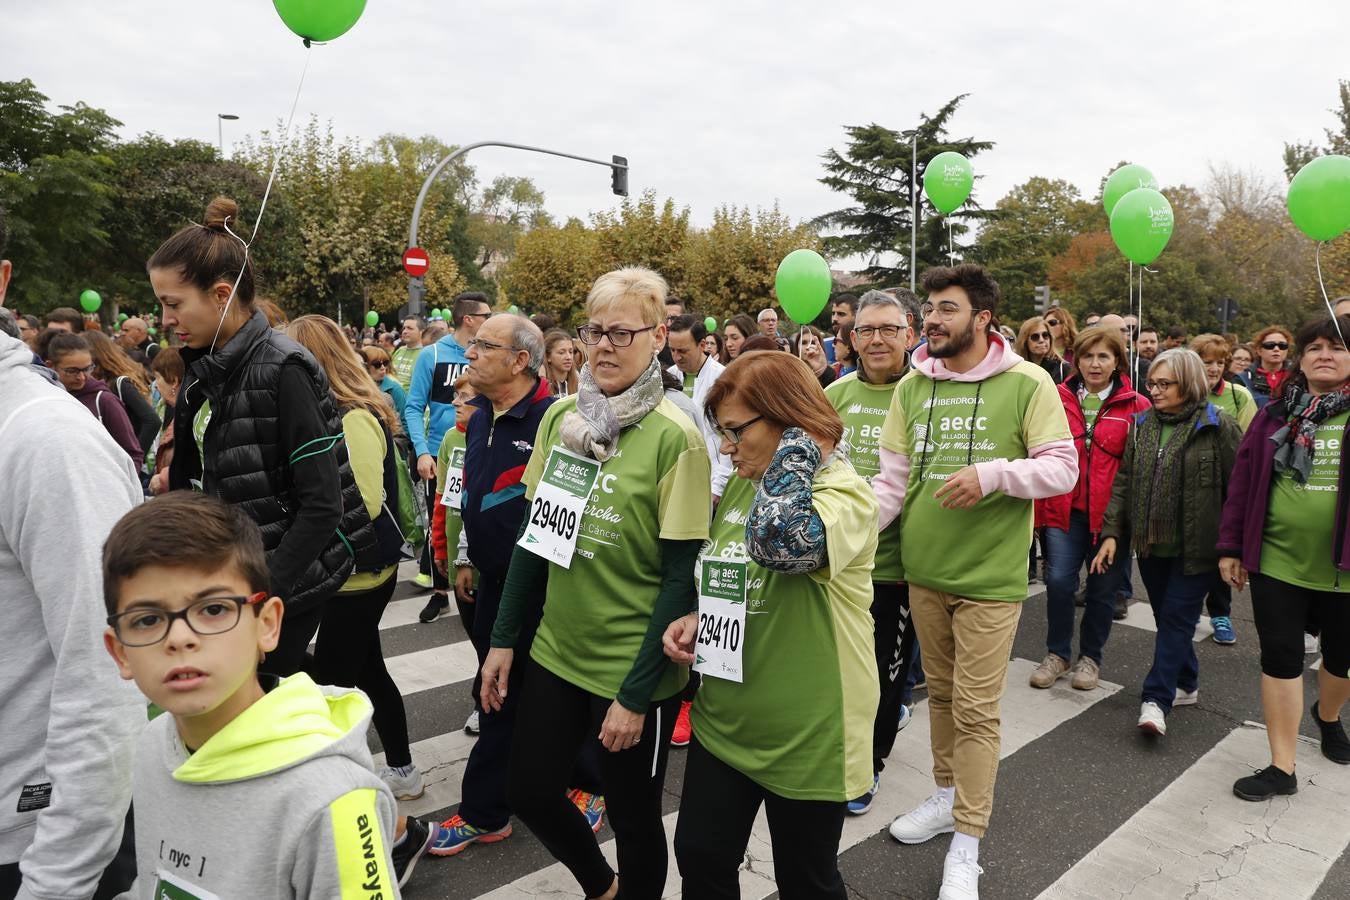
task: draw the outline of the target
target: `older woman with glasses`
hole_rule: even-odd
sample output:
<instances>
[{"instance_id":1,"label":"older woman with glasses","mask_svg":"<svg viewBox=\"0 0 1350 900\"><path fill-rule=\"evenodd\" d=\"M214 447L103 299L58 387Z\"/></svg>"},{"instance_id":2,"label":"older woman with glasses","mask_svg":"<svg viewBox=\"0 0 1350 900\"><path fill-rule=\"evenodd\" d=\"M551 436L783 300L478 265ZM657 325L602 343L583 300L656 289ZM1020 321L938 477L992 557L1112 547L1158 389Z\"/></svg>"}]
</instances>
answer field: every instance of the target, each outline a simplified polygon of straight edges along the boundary
<instances>
[{"instance_id":1,"label":"older woman with glasses","mask_svg":"<svg viewBox=\"0 0 1350 900\"><path fill-rule=\"evenodd\" d=\"M359 352L363 358L365 368L382 393L387 395L401 422L406 402L406 393L399 381L390 375L391 363L389 354L381 347L363 347Z\"/></svg>"},{"instance_id":2,"label":"older woman with glasses","mask_svg":"<svg viewBox=\"0 0 1350 900\"><path fill-rule=\"evenodd\" d=\"M1350 691L1350 492L1343 479L1350 466L1350 356L1344 335L1350 335L1350 316L1311 322L1299 331L1295 367L1281 397L1267 405L1253 420L1239 451L1218 540L1221 572L1230 585L1241 590L1250 575L1253 608L1261 650L1261 693L1272 764L1234 784L1235 795L1251 802L1297 792L1295 753L1303 707L1303 634L1320 628L1323 659L1317 675L1318 697L1310 712L1320 731L1322 754L1335 763L1350 764L1350 743L1339 717Z\"/></svg>"},{"instance_id":3,"label":"older woman with glasses","mask_svg":"<svg viewBox=\"0 0 1350 900\"><path fill-rule=\"evenodd\" d=\"M1166 718L1174 706L1197 703L1199 670L1193 639L1205 596L1213 582L1220 516L1241 433L1235 421L1208 402L1208 386L1202 360L1191 350L1175 348L1161 352L1150 366L1146 386L1154 407L1136 417L1135 434L1127 444L1103 523L1102 538L1090 571L1105 574L1112 567L1117 553L1137 552L1139 569L1157 625L1153 664L1144 682L1138 728L1157 737L1167 734Z\"/></svg>"},{"instance_id":4,"label":"older woman with glasses","mask_svg":"<svg viewBox=\"0 0 1350 900\"><path fill-rule=\"evenodd\" d=\"M738 898L738 873L758 810L764 806L772 837L775 880L784 900L847 897L836 859L847 803L872 786L871 733L879 695L869 610L873 596L870 575L877 543L878 503L840 446L844 427L808 365L784 352L745 352L729 366L709 392L705 407L736 470L718 508L709 541L699 556L699 610L673 623L665 633L666 653L679 664L694 663L704 675L693 709L693 727L674 846L686 897Z\"/></svg>"},{"instance_id":5,"label":"older woman with glasses","mask_svg":"<svg viewBox=\"0 0 1350 900\"><path fill-rule=\"evenodd\" d=\"M669 745L688 671L665 658L661 641L667 626L694 606L694 565L711 513L711 464L701 431L665 395L657 352L665 340L666 280L646 268L624 268L599 277L586 298L587 323L577 330L589 353L576 394L554 402L541 421L523 483L531 506L510 564L482 676L481 702L485 712L501 709L511 667L528 663L512 658L525 615L545 598L517 716L510 769L510 805L556 858L570 870L587 897L632 898L661 898L667 869L667 852L662 820L663 779ZM618 877L601 851L585 816L565 795L577 754L598 733L605 752L600 753L601 783L617 845Z\"/></svg>"}]
</instances>

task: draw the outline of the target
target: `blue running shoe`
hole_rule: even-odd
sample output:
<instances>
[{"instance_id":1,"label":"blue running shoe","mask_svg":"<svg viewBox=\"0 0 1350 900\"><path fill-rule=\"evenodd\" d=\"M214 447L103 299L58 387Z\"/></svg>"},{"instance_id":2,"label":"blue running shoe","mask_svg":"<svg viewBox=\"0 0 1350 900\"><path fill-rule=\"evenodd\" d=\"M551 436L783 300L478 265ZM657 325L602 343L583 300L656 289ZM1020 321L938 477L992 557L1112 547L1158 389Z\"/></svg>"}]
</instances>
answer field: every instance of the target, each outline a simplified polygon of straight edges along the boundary
<instances>
[{"instance_id":1,"label":"blue running shoe","mask_svg":"<svg viewBox=\"0 0 1350 900\"><path fill-rule=\"evenodd\" d=\"M605 802L603 796L587 792L580 789L573 789L568 792L567 796L573 803L585 816L592 831L597 832L601 829L605 810Z\"/></svg>"},{"instance_id":2,"label":"blue running shoe","mask_svg":"<svg viewBox=\"0 0 1350 900\"><path fill-rule=\"evenodd\" d=\"M851 815L862 815L868 812L879 790L880 778L879 773L874 775L871 789L866 793L847 803L847 812Z\"/></svg>"},{"instance_id":3,"label":"blue running shoe","mask_svg":"<svg viewBox=\"0 0 1350 900\"><path fill-rule=\"evenodd\" d=\"M1229 617L1225 616L1218 616L1211 619L1213 634L1212 639L1216 644L1225 645L1231 645L1236 643L1236 636Z\"/></svg>"},{"instance_id":4,"label":"blue running shoe","mask_svg":"<svg viewBox=\"0 0 1350 900\"><path fill-rule=\"evenodd\" d=\"M485 830L469 825L460 816L456 815L441 823L438 831L427 852L436 856L452 856L461 852L474 842L491 843L498 842L510 836L513 828L509 823L499 830Z\"/></svg>"}]
</instances>

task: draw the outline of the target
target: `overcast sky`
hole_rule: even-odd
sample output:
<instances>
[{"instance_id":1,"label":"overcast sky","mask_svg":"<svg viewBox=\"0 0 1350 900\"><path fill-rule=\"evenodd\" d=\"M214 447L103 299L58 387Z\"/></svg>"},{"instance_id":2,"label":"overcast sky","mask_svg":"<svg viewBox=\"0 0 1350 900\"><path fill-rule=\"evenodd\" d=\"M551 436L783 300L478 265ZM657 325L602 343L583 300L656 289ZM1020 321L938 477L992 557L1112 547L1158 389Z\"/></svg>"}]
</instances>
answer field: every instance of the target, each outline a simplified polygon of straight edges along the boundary
<instances>
[{"instance_id":1,"label":"overcast sky","mask_svg":"<svg viewBox=\"0 0 1350 900\"><path fill-rule=\"evenodd\" d=\"M688 0L682 2L370 0L362 18L345 37L314 49L297 116L331 120L339 133L369 139L386 132L427 133L456 144L491 139L533 144L606 159L614 152L630 157L632 193L649 188L691 207L694 222L707 223L718 204L780 207L799 220L845 204L817 182L822 150L843 144L843 126L875 121L901 131L957 93L971 94L954 121L953 133L996 141L997 147L975 159L978 198L987 205L1033 174L1066 178L1092 197L1100 177L1121 158L1148 165L1163 184L1204 184L1210 164L1227 163L1280 180L1282 141L1323 137L1339 78L1350 78L1350 4L1344 0L1063 2L972 0L950 3ZM0 80L30 77L55 104L84 100L125 122L124 137L146 132L215 142L218 111L241 116L225 125L226 144L276 123L288 109L306 52L265 0L127 0L115 3L5 0L0 33ZM516 151L488 148L470 156L485 181L502 172L530 176L545 191L550 212L561 218L612 206L607 170Z\"/></svg>"}]
</instances>

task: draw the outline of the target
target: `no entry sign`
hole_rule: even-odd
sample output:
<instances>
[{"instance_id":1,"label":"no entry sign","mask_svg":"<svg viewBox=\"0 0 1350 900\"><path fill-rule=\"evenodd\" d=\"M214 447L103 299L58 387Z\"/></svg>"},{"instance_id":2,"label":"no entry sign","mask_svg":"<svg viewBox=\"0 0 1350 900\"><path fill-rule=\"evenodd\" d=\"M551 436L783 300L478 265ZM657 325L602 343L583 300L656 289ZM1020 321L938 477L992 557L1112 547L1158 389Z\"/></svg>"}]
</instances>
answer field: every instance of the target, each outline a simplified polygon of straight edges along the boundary
<instances>
[{"instance_id":1,"label":"no entry sign","mask_svg":"<svg viewBox=\"0 0 1350 900\"><path fill-rule=\"evenodd\" d=\"M413 277L420 277L425 275L429 268L429 257L425 250L419 247L411 247L405 250L402 258L403 266L408 274Z\"/></svg>"}]
</instances>

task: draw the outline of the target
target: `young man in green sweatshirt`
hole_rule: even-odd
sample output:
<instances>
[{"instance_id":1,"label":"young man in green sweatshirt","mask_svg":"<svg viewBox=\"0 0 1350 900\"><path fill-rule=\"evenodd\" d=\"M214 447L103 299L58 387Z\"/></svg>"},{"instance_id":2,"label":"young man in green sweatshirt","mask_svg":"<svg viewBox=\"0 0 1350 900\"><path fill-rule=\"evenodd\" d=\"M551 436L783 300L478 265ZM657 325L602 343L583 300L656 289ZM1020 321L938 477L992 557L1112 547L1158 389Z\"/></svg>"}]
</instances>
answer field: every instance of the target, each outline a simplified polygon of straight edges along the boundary
<instances>
[{"instance_id":1,"label":"young man in green sweatshirt","mask_svg":"<svg viewBox=\"0 0 1350 900\"><path fill-rule=\"evenodd\" d=\"M401 846L395 846L396 801L374 772L365 737L373 708L360 691L318 686L303 672L281 680L258 675L257 664L277 643L283 611L281 599L268 595L269 576L259 528L237 510L205 495L181 491L134 509L117 522L103 550L104 597L109 616L104 641L123 678L133 681L163 713L144 729L138 741L132 786L136 823L137 881L125 897L182 900L247 897L398 898L396 866L407 875L433 835L410 818Z\"/></svg>"}]
</instances>

